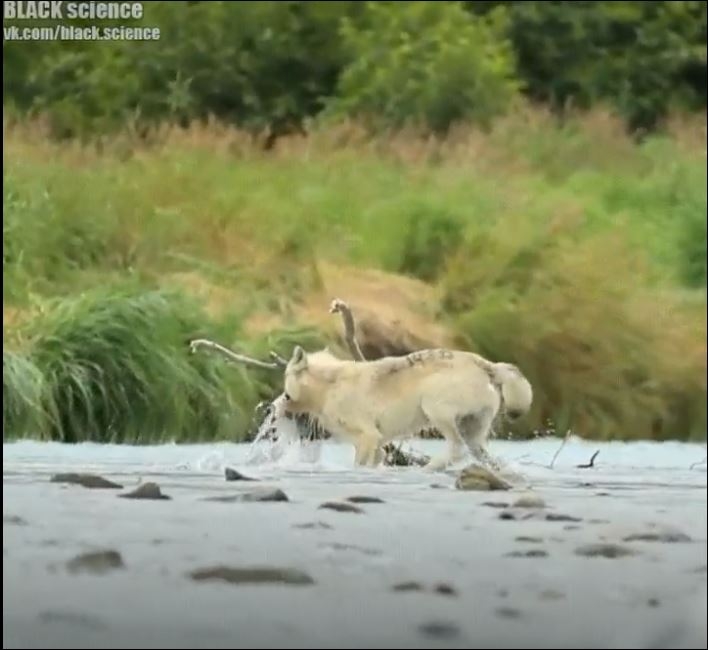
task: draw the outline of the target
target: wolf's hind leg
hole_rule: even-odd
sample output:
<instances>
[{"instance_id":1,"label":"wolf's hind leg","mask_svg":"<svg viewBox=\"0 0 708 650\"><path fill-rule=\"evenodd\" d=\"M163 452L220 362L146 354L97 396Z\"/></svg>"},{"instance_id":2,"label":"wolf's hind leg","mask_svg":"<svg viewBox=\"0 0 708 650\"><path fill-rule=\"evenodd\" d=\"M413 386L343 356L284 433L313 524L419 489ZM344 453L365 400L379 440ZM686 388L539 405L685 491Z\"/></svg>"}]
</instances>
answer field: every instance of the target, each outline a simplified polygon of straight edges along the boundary
<instances>
[{"instance_id":1,"label":"wolf's hind leg","mask_svg":"<svg viewBox=\"0 0 708 650\"><path fill-rule=\"evenodd\" d=\"M460 460L465 456L467 451L465 443L454 423L446 419L442 420L435 420L435 426L447 442L447 448L445 452L439 456L433 458L424 466L428 469L435 471L439 471Z\"/></svg>"},{"instance_id":2,"label":"wolf's hind leg","mask_svg":"<svg viewBox=\"0 0 708 650\"><path fill-rule=\"evenodd\" d=\"M476 460L486 467L499 471L501 467L497 460L488 452L485 445L493 419L493 413L491 409L487 408L483 408L479 412L466 414L458 417L456 421L459 430L466 443L469 450Z\"/></svg>"}]
</instances>

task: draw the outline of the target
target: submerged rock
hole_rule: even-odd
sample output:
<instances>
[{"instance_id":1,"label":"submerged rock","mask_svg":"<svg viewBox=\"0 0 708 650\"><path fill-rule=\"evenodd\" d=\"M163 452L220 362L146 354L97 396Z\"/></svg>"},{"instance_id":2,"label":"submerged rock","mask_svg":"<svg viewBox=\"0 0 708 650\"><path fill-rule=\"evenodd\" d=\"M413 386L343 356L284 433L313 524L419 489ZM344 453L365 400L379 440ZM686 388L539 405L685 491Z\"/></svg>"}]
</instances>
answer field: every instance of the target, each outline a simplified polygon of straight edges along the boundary
<instances>
[{"instance_id":1,"label":"submerged rock","mask_svg":"<svg viewBox=\"0 0 708 650\"><path fill-rule=\"evenodd\" d=\"M52 476L50 481L56 483L61 483L76 484L91 489L122 489L123 486L97 475L86 473L59 473Z\"/></svg>"},{"instance_id":2,"label":"submerged rock","mask_svg":"<svg viewBox=\"0 0 708 650\"><path fill-rule=\"evenodd\" d=\"M559 513L548 513L545 517L547 521L558 522L578 522L582 521L582 518L576 517L570 515Z\"/></svg>"},{"instance_id":3,"label":"submerged rock","mask_svg":"<svg viewBox=\"0 0 708 650\"><path fill-rule=\"evenodd\" d=\"M378 497L370 496L359 496L355 495L347 498L346 501L353 503L362 504L385 503L384 500Z\"/></svg>"},{"instance_id":4,"label":"submerged rock","mask_svg":"<svg viewBox=\"0 0 708 650\"><path fill-rule=\"evenodd\" d=\"M393 585L392 590L398 592L402 592L423 591L424 587L420 582L414 581L407 581L399 583Z\"/></svg>"},{"instance_id":5,"label":"submerged rock","mask_svg":"<svg viewBox=\"0 0 708 650\"><path fill-rule=\"evenodd\" d=\"M640 541L647 542L670 543L686 543L694 541L690 536L680 531L658 531L656 532L648 532L631 534L623 538L623 541L627 542Z\"/></svg>"},{"instance_id":6,"label":"submerged rock","mask_svg":"<svg viewBox=\"0 0 708 650\"><path fill-rule=\"evenodd\" d=\"M441 595L452 596L457 596L458 593L454 586L447 583L438 583L433 587L433 591Z\"/></svg>"},{"instance_id":7,"label":"submerged rock","mask_svg":"<svg viewBox=\"0 0 708 650\"><path fill-rule=\"evenodd\" d=\"M221 565L192 571L189 575L192 580L199 582L209 582L218 581L233 584L280 584L300 586L314 584L313 578L305 572L297 569L276 567L230 567Z\"/></svg>"},{"instance_id":8,"label":"submerged rock","mask_svg":"<svg viewBox=\"0 0 708 650\"><path fill-rule=\"evenodd\" d=\"M256 481L259 479L252 478L247 476L232 468L228 467L224 469L225 475L225 481Z\"/></svg>"},{"instance_id":9,"label":"submerged rock","mask_svg":"<svg viewBox=\"0 0 708 650\"><path fill-rule=\"evenodd\" d=\"M478 465L470 465L461 471L456 480L455 487L460 490L475 491L503 490L507 490L511 489L512 485L488 469Z\"/></svg>"},{"instance_id":10,"label":"submerged rock","mask_svg":"<svg viewBox=\"0 0 708 650\"><path fill-rule=\"evenodd\" d=\"M67 569L73 573L86 573L103 574L113 570L120 569L125 567L122 557L116 550L106 550L80 554L67 563Z\"/></svg>"},{"instance_id":11,"label":"submerged rock","mask_svg":"<svg viewBox=\"0 0 708 650\"><path fill-rule=\"evenodd\" d=\"M519 558L542 558L548 556L548 552L542 549L530 549L522 551L514 551L510 552L505 555L506 557Z\"/></svg>"},{"instance_id":12,"label":"submerged rock","mask_svg":"<svg viewBox=\"0 0 708 650\"><path fill-rule=\"evenodd\" d=\"M25 526L27 525L27 521L21 517L17 515L3 515L3 525L10 525Z\"/></svg>"},{"instance_id":13,"label":"submerged rock","mask_svg":"<svg viewBox=\"0 0 708 650\"><path fill-rule=\"evenodd\" d=\"M318 507L321 509L328 509L333 510L338 512L361 513L365 512L361 508L349 502L328 501L323 503Z\"/></svg>"},{"instance_id":14,"label":"submerged rock","mask_svg":"<svg viewBox=\"0 0 708 650\"><path fill-rule=\"evenodd\" d=\"M460 633L460 629L455 623L443 621L430 621L419 626L419 631L424 635L436 639L450 639L458 637Z\"/></svg>"},{"instance_id":15,"label":"submerged rock","mask_svg":"<svg viewBox=\"0 0 708 650\"><path fill-rule=\"evenodd\" d=\"M333 527L325 522L319 521L315 521L313 522L306 522L297 524L293 524L293 528L307 530L313 530L317 529L324 530L331 530Z\"/></svg>"},{"instance_id":16,"label":"submerged rock","mask_svg":"<svg viewBox=\"0 0 708 650\"><path fill-rule=\"evenodd\" d=\"M289 501L288 497L281 489L275 488L266 488L262 488L234 495L208 497L202 500L212 502L232 503L241 502L285 502Z\"/></svg>"},{"instance_id":17,"label":"submerged rock","mask_svg":"<svg viewBox=\"0 0 708 650\"><path fill-rule=\"evenodd\" d=\"M613 559L637 555L637 551L628 547L613 543L593 543L578 547L574 554L585 557L599 557Z\"/></svg>"},{"instance_id":18,"label":"submerged rock","mask_svg":"<svg viewBox=\"0 0 708 650\"><path fill-rule=\"evenodd\" d=\"M172 498L162 493L160 488L155 482L148 482L141 485L132 491L124 494L118 495L120 498L150 500L168 500Z\"/></svg>"},{"instance_id":19,"label":"submerged rock","mask_svg":"<svg viewBox=\"0 0 708 650\"><path fill-rule=\"evenodd\" d=\"M546 507L545 501L537 495L533 494L527 494L520 497L513 503L513 507L520 508L532 508L541 509Z\"/></svg>"},{"instance_id":20,"label":"submerged rock","mask_svg":"<svg viewBox=\"0 0 708 650\"><path fill-rule=\"evenodd\" d=\"M521 617L521 611L515 608L503 606L501 607L497 607L495 610L496 615L501 618L512 619L516 619Z\"/></svg>"}]
</instances>

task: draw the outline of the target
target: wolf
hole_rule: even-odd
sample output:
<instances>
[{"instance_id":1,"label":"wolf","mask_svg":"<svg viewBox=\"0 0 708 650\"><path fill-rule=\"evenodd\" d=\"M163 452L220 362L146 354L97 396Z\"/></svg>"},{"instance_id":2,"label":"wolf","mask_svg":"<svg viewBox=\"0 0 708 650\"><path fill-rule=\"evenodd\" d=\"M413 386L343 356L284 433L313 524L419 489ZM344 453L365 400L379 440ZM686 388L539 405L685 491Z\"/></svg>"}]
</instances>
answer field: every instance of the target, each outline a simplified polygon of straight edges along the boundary
<instances>
[{"instance_id":1,"label":"wolf","mask_svg":"<svg viewBox=\"0 0 708 650\"><path fill-rule=\"evenodd\" d=\"M494 363L472 352L446 349L426 349L399 357L386 357L370 361L352 361L339 359L327 350L307 354L301 346L296 346L285 368L283 411L292 416L307 415L337 438L354 444L356 466L376 466L383 461L383 445L394 440L415 435L424 430L436 429L447 441L446 452L428 463L428 469L439 470L461 459L469 452L479 461L489 465L492 460L485 447L493 421L502 408L509 419L516 420L528 412L534 399L531 384L515 365L508 363Z\"/></svg>"}]
</instances>

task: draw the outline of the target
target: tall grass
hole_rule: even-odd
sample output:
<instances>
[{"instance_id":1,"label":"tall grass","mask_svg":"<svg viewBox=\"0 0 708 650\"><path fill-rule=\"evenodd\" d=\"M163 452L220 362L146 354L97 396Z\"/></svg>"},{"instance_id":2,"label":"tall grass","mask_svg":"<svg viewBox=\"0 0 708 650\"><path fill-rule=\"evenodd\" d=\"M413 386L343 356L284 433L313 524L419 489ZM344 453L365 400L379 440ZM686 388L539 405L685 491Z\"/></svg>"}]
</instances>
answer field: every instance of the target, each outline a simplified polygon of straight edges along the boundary
<instances>
[{"instance_id":1,"label":"tall grass","mask_svg":"<svg viewBox=\"0 0 708 650\"><path fill-rule=\"evenodd\" d=\"M302 309L324 290L321 261L344 266L352 276L367 268L412 276L434 286L439 301L426 307L458 345L519 364L538 389L534 411L514 432L524 436L552 421L559 430L570 428L587 437L704 437L706 432L705 289L706 157L704 122L685 121L640 143L630 140L612 117L601 111L557 123L543 112L529 111L496 122L485 132L461 126L443 140L408 131L376 139L350 123L280 140L269 153L243 133L215 124L179 129L165 127L138 141L130 132L93 146L50 142L37 124L5 125L3 305L33 315L5 324L4 393L14 395L3 421L18 436L36 427L50 437L65 440L211 439L240 436L247 430L253 404L277 390L278 377L224 366L222 360L188 357L184 340L200 332L262 357L273 346L287 356L295 340L313 347L333 342L304 322ZM370 295L371 310L386 303L385 290ZM40 400L43 410L39 419L26 418ZM251 319L277 325L248 329Z\"/></svg>"},{"instance_id":2,"label":"tall grass","mask_svg":"<svg viewBox=\"0 0 708 650\"><path fill-rule=\"evenodd\" d=\"M30 435L64 441L140 442L162 440L242 439L248 432L254 407L262 395L271 395L276 388L277 377L257 371L230 366L201 354L191 355L187 343L190 338L202 336L226 337L226 322L217 328L192 300L179 293L120 286L98 289L69 298L53 300L44 305L43 314L24 325L27 355L4 353L4 421L6 436L17 437Z\"/></svg>"},{"instance_id":3,"label":"tall grass","mask_svg":"<svg viewBox=\"0 0 708 650\"><path fill-rule=\"evenodd\" d=\"M46 387L44 375L32 361L22 354L3 350L3 426L4 438L26 437L35 436L49 428L48 414L45 409Z\"/></svg>"}]
</instances>

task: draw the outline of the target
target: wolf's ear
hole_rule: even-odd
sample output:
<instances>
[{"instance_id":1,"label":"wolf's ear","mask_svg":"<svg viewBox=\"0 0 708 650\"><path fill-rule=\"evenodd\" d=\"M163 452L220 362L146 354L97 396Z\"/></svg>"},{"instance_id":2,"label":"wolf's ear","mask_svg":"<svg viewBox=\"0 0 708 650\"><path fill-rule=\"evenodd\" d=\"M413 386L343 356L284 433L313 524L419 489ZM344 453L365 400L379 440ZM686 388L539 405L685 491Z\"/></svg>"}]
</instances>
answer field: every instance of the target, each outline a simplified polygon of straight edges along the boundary
<instances>
[{"instance_id":1,"label":"wolf's ear","mask_svg":"<svg viewBox=\"0 0 708 650\"><path fill-rule=\"evenodd\" d=\"M307 367L307 359L306 354L304 350L300 345L296 345L293 351L291 359L291 363L296 366Z\"/></svg>"}]
</instances>

